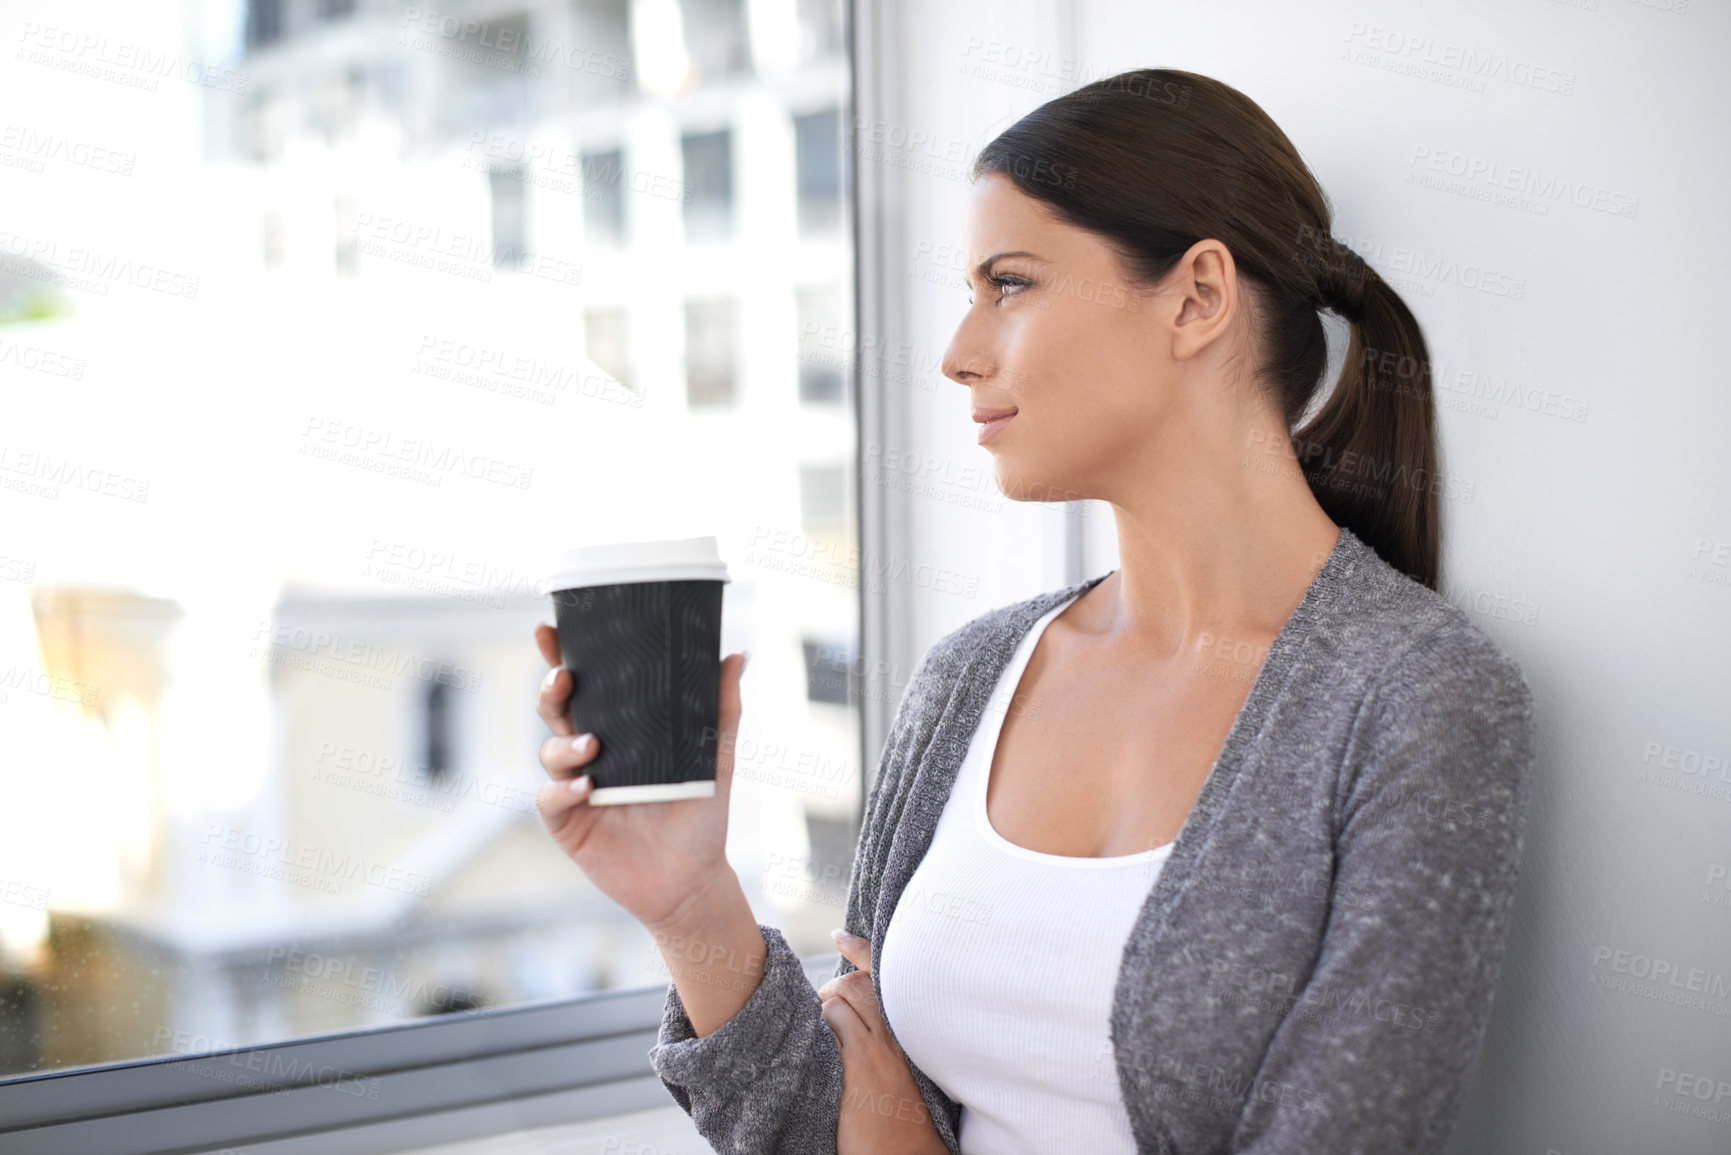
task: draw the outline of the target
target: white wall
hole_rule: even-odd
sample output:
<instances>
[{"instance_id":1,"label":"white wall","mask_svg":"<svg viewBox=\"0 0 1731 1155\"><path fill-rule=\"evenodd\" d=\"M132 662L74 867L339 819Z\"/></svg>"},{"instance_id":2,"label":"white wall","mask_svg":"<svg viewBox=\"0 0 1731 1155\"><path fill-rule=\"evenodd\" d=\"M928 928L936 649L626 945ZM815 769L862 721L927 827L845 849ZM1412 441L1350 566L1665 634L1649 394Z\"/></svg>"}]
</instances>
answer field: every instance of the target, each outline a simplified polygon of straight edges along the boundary
<instances>
[{"instance_id":1,"label":"white wall","mask_svg":"<svg viewBox=\"0 0 1731 1155\"><path fill-rule=\"evenodd\" d=\"M1436 362L1443 463L1473 494L1445 504L1445 590L1521 663L1537 698L1542 738L1521 893L1493 1026L1450 1151L1585 1155L1642 1150L1683 1154L1731 1151L1731 655L1730 391L1713 338L1725 311L1728 228L1719 201L1731 178L1723 139L1731 82L1720 62L1731 37L1731 5L1693 0L1473 0L1429 6L1415 2L981 3L886 3L866 19L884 40L858 115L935 143L877 153L863 130L858 160L873 201L862 262L882 261L861 302L890 349L905 341L928 371L885 390L881 436L957 479L972 465L991 489L989 456L974 444L964 391L936 368L967 300L952 266L949 285L930 281L932 247L959 243L967 185L917 164L962 170L976 148L1017 116L1086 79L1158 65L1211 75L1246 91L1291 135L1337 206L1336 231L1400 288L1423 324ZM882 630L896 661L910 664L941 634L984 611L1116 565L1109 509L1091 508L1079 571L1066 570L1062 513L1003 501L997 512L968 511L953 498L965 481L922 495L886 492L887 550L980 578L975 598L895 585L885 591ZM1513 204L1484 178L1425 188L1425 156L1567 181L1587 205L1534 193ZM1677 976L1635 978L1658 960ZM1689 1097L1704 1076L1717 1102ZM1721 1112L1718 1120L1687 1114L1690 1104Z\"/></svg>"}]
</instances>

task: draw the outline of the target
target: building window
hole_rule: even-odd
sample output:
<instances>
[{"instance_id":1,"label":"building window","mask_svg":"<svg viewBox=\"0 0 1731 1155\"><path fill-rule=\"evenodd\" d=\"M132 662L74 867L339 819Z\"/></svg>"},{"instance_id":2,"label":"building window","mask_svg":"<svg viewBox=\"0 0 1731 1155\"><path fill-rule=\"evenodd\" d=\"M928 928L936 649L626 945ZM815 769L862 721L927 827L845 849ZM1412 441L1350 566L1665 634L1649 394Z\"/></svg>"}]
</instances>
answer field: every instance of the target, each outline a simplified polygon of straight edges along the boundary
<instances>
[{"instance_id":1,"label":"building window","mask_svg":"<svg viewBox=\"0 0 1731 1155\"><path fill-rule=\"evenodd\" d=\"M696 72L698 85L712 84L748 73L750 68L749 38L743 0L683 0L681 5L686 49Z\"/></svg>"},{"instance_id":2,"label":"building window","mask_svg":"<svg viewBox=\"0 0 1731 1155\"><path fill-rule=\"evenodd\" d=\"M693 407L729 404L735 400L735 310L733 300L728 297L706 300L689 300L685 308L687 401Z\"/></svg>"},{"instance_id":3,"label":"building window","mask_svg":"<svg viewBox=\"0 0 1731 1155\"><path fill-rule=\"evenodd\" d=\"M852 345L841 331L841 295L838 288L826 287L801 287L796 290L797 321L799 328L799 400L806 403L831 404L844 400L845 371L848 365Z\"/></svg>"},{"instance_id":4,"label":"building window","mask_svg":"<svg viewBox=\"0 0 1731 1155\"><path fill-rule=\"evenodd\" d=\"M847 706L849 699L849 674L853 664L853 654L848 646L801 638L806 676L806 696L808 701Z\"/></svg>"},{"instance_id":5,"label":"building window","mask_svg":"<svg viewBox=\"0 0 1731 1155\"><path fill-rule=\"evenodd\" d=\"M334 201L333 225L335 236L335 269L340 276L352 276L357 273L359 265L358 218L355 197L339 194Z\"/></svg>"},{"instance_id":6,"label":"building window","mask_svg":"<svg viewBox=\"0 0 1731 1155\"><path fill-rule=\"evenodd\" d=\"M438 783L447 779L453 768L453 690L442 678L436 677L426 684L422 699L422 766L428 783Z\"/></svg>"},{"instance_id":7,"label":"building window","mask_svg":"<svg viewBox=\"0 0 1731 1155\"><path fill-rule=\"evenodd\" d=\"M286 98L280 93L263 88L250 96L245 116L240 119L244 136L243 147L256 162L269 162L278 159L282 154L287 140L292 111Z\"/></svg>"},{"instance_id":8,"label":"building window","mask_svg":"<svg viewBox=\"0 0 1731 1155\"><path fill-rule=\"evenodd\" d=\"M798 226L801 233L825 232L837 229L842 219L841 127L839 111L830 109L821 112L795 117Z\"/></svg>"},{"instance_id":9,"label":"building window","mask_svg":"<svg viewBox=\"0 0 1731 1155\"><path fill-rule=\"evenodd\" d=\"M411 34L430 38L436 57L434 92L439 106L440 132L459 139L476 130L514 131L534 114L531 107L538 85L526 79L525 71L529 66L551 67L526 59L530 22L526 11L495 13L467 23L452 16L443 16L440 31ZM428 6L429 20L439 11Z\"/></svg>"},{"instance_id":10,"label":"building window","mask_svg":"<svg viewBox=\"0 0 1731 1155\"><path fill-rule=\"evenodd\" d=\"M625 214L624 193L627 184L622 150L615 150L586 154L581 161L583 212L586 241L599 246L621 247L625 240Z\"/></svg>"},{"instance_id":11,"label":"building window","mask_svg":"<svg viewBox=\"0 0 1731 1155\"><path fill-rule=\"evenodd\" d=\"M636 72L631 35L631 0L574 0L570 8L574 43L586 50L576 59L571 78L574 83L573 100L578 106L587 107L615 103L631 94L636 89Z\"/></svg>"},{"instance_id":12,"label":"building window","mask_svg":"<svg viewBox=\"0 0 1731 1155\"><path fill-rule=\"evenodd\" d=\"M262 260L265 268L274 270L282 267L285 262L286 252L286 232L282 212L274 210L264 213L261 224L261 238Z\"/></svg>"},{"instance_id":13,"label":"building window","mask_svg":"<svg viewBox=\"0 0 1731 1155\"><path fill-rule=\"evenodd\" d=\"M798 0L798 20L800 29L801 55L803 60L820 59L838 55L844 51L845 43L843 32L843 8L841 0Z\"/></svg>"},{"instance_id":14,"label":"building window","mask_svg":"<svg viewBox=\"0 0 1731 1155\"><path fill-rule=\"evenodd\" d=\"M307 111L311 126L322 135L327 146L353 138L359 126L361 112L367 100L367 78L359 68L351 66L330 72L320 78L310 95Z\"/></svg>"},{"instance_id":15,"label":"building window","mask_svg":"<svg viewBox=\"0 0 1731 1155\"><path fill-rule=\"evenodd\" d=\"M495 266L522 265L526 253L527 213L526 199L527 179L526 165L495 166L489 173L493 262Z\"/></svg>"},{"instance_id":16,"label":"building window","mask_svg":"<svg viewBox=\"0 0 1731 1155\"><path fill-rule=\"evenodd\" d=\"M629 360L628 316L625 308L592 308L585 313L585 340L588 359L615 380L626 386L632 385L632 373Z\"/></svg>"},{"instance_id":17,"label":"building window","mask_svg":"<svg viewBox=\"0 0 1731 1155\"><path fill-rule=\"evenodd\" d=\"M249 0L247 7L245 37L246 47L250 50L262 47L280 38L282 34L282 0Z\"/></svg>"},{"instance_id":18,"label":"building window","mask_svg":"<svg viewBox=\"0 0 1731 1155\"><path fill-rule=\"evenodd\" d=\"M731 149L731 130L685 135L682 139L684 192L689 194L684 206L685 233L688 241L726 240L733 232L734 194Z\"/></svg>"},{"instance_id":19,"label":"building window","mask_svg":"<svg viewBox=\"0 0 1731 1155\"><path fill-rule=\"evenodd\" d=\"M802 465L799 470L802 531L815 539L839 537L845 527L846 501L846 472L840 464Z\"/></svg>"}]
</instances>

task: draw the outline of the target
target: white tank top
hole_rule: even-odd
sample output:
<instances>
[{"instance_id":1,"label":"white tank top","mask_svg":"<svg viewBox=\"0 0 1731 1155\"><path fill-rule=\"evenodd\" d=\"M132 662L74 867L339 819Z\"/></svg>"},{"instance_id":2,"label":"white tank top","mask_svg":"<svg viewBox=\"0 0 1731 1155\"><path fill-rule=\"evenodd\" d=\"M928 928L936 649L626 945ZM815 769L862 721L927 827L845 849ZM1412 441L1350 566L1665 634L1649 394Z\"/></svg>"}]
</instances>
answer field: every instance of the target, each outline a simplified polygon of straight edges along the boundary
<instances>
[{"instance_id":1,"label":"white tank top","mask_svg":"<svg viewBox=\"0 0 1731 1155\"><path fill-rule=\"evenodd\" d=\"M928 849L897 903L882 945L879 976L885 1017L904 1053L962 1108L959 1139L962 1155L1046 1155L1059 1151L1084 1151L1092 1155L1135 1155L1136 1148L1120 1090L1108 1027L1123 947L1174 844L1135 854L1102 858L1061 856L1028 850L1001 837L988 823L986 787L999 731L1020 677L1046 625L1070 603L1065 600L1033 624L1008 663L975 731Z\"/></svg>"}]
</instances>

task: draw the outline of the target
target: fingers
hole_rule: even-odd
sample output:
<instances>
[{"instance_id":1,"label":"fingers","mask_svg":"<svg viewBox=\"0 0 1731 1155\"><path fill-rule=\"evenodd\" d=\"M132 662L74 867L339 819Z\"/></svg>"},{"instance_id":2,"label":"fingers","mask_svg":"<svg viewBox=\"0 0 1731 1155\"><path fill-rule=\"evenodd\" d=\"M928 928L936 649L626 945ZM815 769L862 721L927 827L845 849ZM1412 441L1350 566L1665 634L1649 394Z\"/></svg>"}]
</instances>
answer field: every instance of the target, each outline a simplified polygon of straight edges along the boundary
<instances>
[{"instance_id":1,"label":"fingers","mask_svg":"<svg viewBox=\"0 0 1731 1155\"><path fill-rule=\"evenodd\" d=\"M838 995L827 999L823 1002L821 1015L837 1039L840 1050L845 1053L856 1047L870 1043L870 1032L848 1000Z\"/></svg>"},{"instance_id":2,"label":"fingers","mask_svg":"<svg viewBox=\"0 0 1731 1155\"><path fill-rule=\"evenodd\" d=\"M556 665L544 678L540 685L537 697L536 710L556 735L568 737L576 736L567 712L567 707L573 684L572 672Z\"/></svg>"},{"instance_id":3,"label":"fingers","mask_svg":"<svg viewBox=\"0 0 1731 1155\"><path fill-rule=\"evenodd\" d=\"M871 970L871 947L870 940L850 933L842 929L838 928L831 931L831 935L843 956L859 970L869 974Z\"/></svg>"},{"instance_id":4,"label":"fingers","mask_svg":"<svg viewBox=\"0 0 1731 1155\"><path fill-rule=\"evenodd\" d=\"M556 628L546 623L536 625L535 636L538 648L551 667L539 688L536 707L538 713L549 726L555 735L574 736L575 732L567 714L568 700L573 688L573 678L570 672L562 667Z\"/></svg>"},{"instance_id":5,"label":"fingers","mask_svg":"<svg viewBox=\"0 0 1731 1155\"><path fill-rule=\"evenodd\" d=\"M579 768L593 761L599 750L598 740L591 733L575 737L553 736L543 741L540 751L540 761L550 777L556 780L570 779L579 772Z\"/></svg>"},{"instance_id":6,"label":"fingers","mask_svg":"<svg viewBox=\"0 0 1731 1155\"><path fill-rule=\"evenodd\" d=\"M716 795L726 799L730 791L737 731L742 713L740 680L747 658L744 652L726 655L722 663L719 691L718 736L716 770Z\"/></svg>"},{"instance_id":7,"label":"fingers","mask_svg":"<svg viewBox=\"0 0 1731 1155\"><path fill-rule=\"evenodd\" d=\"M583 775L575 779L547 783L538 789L535 796L536 809L549 830L558 830L565 822L571 811L586 806L589 801L592 785L589 775Z\"/></svg>"},{"instance_id":8,"label":"fingers","mask_svg":"<svg viewBox=\"0 0 1731 1155\"><path fill-rule=\"evenodd\" d=\"M826 1021L835 1029L852 1030L854 1038L863 1041L874 1039L888 1039L869 974L863 971L854 971L847 975L829 980L819 993Z\"/></svg>"},{"instance_id":9,"label":"fingers","mask_svg":"<svg viewBox=\"0 0 1731 1155\"><path fill-rule=\"evenodd\" d=\"M816 991L822 1003L823 1017L835 1034L842 1049L877 1040L889 1040L871 977L870 940L837 928L831 934L843 954L857 969L848 974L832 978Z\"/></svg>"},{"instance_id":10,"label":"fingers","mask_svg":"<svg viewBox=\"0 0 1731 1155\"><path fill-rule=\"evenodd\" d=\"M552 624L540 623L535 627L535 635L538 647L544 658L550 666L560 666L562 661L556 629Z\"/></svg>"}]
</instances>

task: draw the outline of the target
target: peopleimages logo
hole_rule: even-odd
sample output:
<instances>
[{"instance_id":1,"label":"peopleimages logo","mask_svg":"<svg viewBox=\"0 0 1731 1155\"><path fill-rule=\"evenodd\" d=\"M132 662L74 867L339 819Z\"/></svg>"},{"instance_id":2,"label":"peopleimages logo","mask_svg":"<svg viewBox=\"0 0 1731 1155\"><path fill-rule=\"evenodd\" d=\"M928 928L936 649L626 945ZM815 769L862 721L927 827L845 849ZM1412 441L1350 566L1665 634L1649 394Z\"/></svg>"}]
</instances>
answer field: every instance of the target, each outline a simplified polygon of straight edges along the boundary
<instances>
[{"instance_id":1,"label":"peopleimages logo","mask_svg":"<svg viewBox=\"0 0 1731 1155\"><path fill-rule=\"evenodd\" d=\"M22 487L39 495L57 499L60 486L138 503L145 502L149 497L150 482L99 468L92 468L66 458L33 450L19 450L10 445L0 444L0 475L14 474L42 484Z\"/></svg>"},{"instance_id":2,"label":"peopleimages logo","mask_svg":"<svg viewBox=\"0 0 1731 1155\"><path fill-rule=\"evenodd\" d=\"M550 64L607 78L628 79L631 74L631 62L627 58L535 35L532 31L511 23L491 23L412 6L405 9L401 23L408 31L441 38L453 42L452 46L484 48L495 54L522 57L537 64Z\"/></svg>"},{"instance_id":3,"label":"peopleimages logo","mask_svg":"<svg viewBox=\"0 0 1731 1155\"><path fill-rule=\"evenodd\" d=\"M431 894L432 878L423 873L353 855L275 837L267 837L235 827L210 822L200 852L200 861L306 884L308 880L293 874L297 870L307 872L318 887L335 893L335 880L359 881L377 887L424 897Z\"/></svg>"},{"instance_id":4,"label":"peopleimages logo","mask_svg":"<svg viewBox=\"0 0 1731 1155\"><path fill-rule=\"evenodd\" d=\"M315 417L308 417L300 453L322 458L332 453L325 446L350 453L353 457L434 470L429 476L438 480L451 473L526 490L532 482L533 468L468 452L447 444L440 444L418 438L401 438L389 430L372 429L340 420Z\"/></svg>"},{"instance_id":5,"label":"peopleimages logo","mask_svg":"<svg viewBox=\"0 0 1731 1155\"><path fill-rule=\"evenodd\" d=\"M1577 181L1530 166L1509 165L1498 160L1446 148L1420 144L1414 147L1411 163L1414 168L1459 179L1464 182L1533 196L1542 202L1565 202L1575 206L1631 219L1636 217L1640 201L1637 197L1588 182Z\"/></svg>"},{"instance_id":6,"label":"peopleimages logo","mask_svg":"<svg viewBox=\"0 0 1731 1155\"><path fill-rule=\"evenodd\" d=\"M322 658L366 671L387 673L398 676L406 674L427 682L437 682L472 693L478 692L483 678L482 672L366 640L345 637L324 631L260 620L252 640L249 656L272 660L291 654Z\"/></svg>"},{"instance_id":7,"label":"peopleimages logo","mask_svg":"<svg viewBox=\"0 0 1731 1155\"><path fill-rule=\"evenodd\" d=\"M1592 952L1592 966L1596 969L1601 967L1613 973L1715 998L1731 998L1731 976L1697 967L1686 967L1678 961L1599 944Z\"/></svg>"},{"instance_id":8,"label":"peopleimages logo","mask_svg":"<svg viewBox=\"0 0 1731 1155\"><path fill-rule=\"evenodd\" d=\"M79 29L42 24L28 19L19 34L21 46L14 58L151 92L157 91L159 81L179 79L191 85L244 95L250 81L248 73L192 59L183 59L179 53Z\"/></svg>"}]
</instances>

